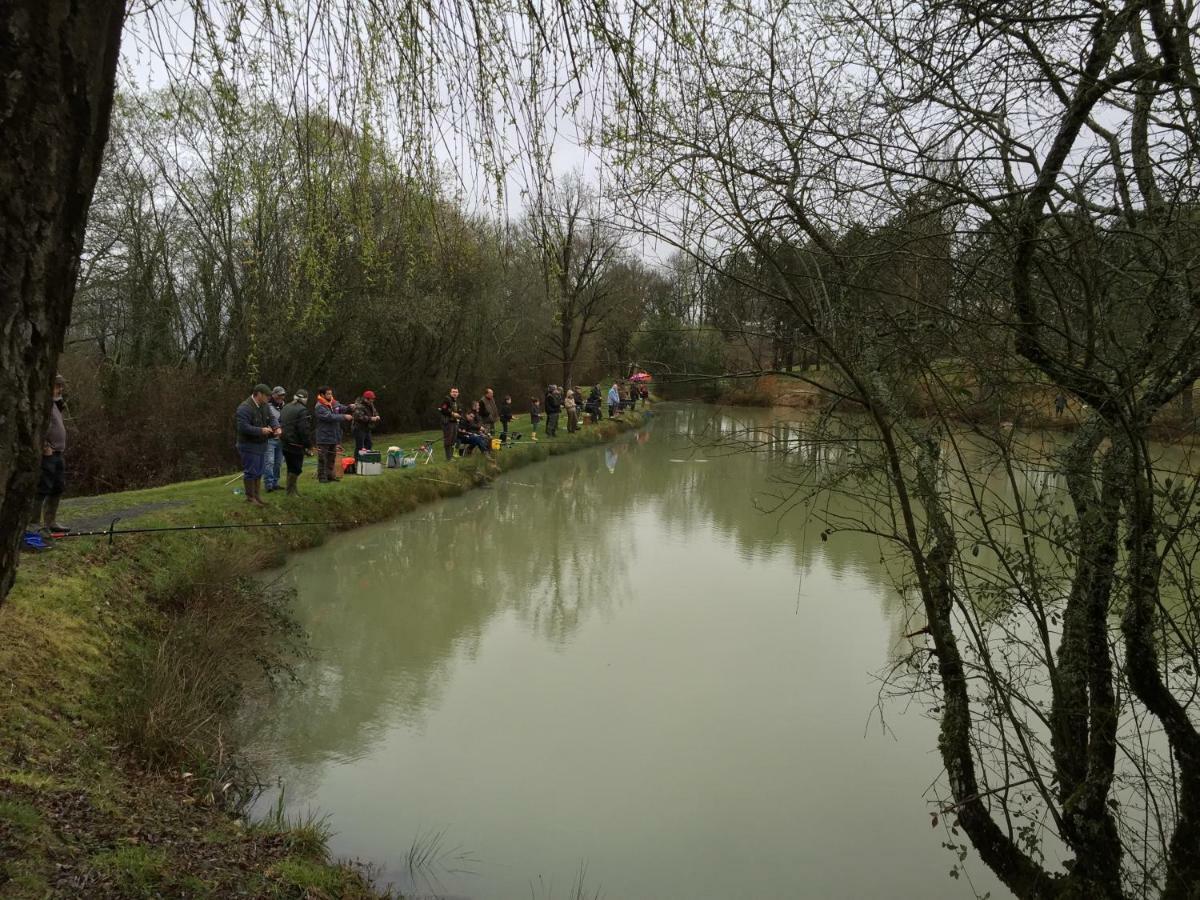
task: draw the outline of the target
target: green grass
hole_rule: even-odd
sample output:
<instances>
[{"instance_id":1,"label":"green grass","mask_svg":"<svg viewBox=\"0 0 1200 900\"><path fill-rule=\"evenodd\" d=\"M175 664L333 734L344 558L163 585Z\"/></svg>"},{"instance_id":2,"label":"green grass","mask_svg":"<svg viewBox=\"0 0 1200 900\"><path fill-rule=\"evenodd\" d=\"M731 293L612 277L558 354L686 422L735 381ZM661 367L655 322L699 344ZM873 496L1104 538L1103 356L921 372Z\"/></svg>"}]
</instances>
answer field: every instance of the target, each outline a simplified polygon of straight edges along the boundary
<instances>
[{"instance_id":1,"label":"green grass","mask_svg":"<svg viewBox=\"0 0 1200 900\"><path fill-rule=\"evenodd\" d=\"M109 877L118 889L128 896L137 897L151 897L156 895L160 887L169 879L168 860L165 852L140 846L131 846L98 854L92 858L93 866L100 872Z\"/></svg>"},{"instance_id":2,"label":"green grass","mask_svg":"<svg viewBox=\"0 0 1200 900\"><path fill-rule=\"evenodd\" d=\"M29 804L13 800L0 800L0 822L6 823L9 827L26 834L31 834L37 831L42 821L41 816L36 809Z\"/></svg>"},{"instance_id":3,"label":"green grass","mask_svg":"<svg viewBox=\"0 0 1200 900\"><path fill-rule=\"evenodd\" d=\"M0 611L0 670L6 675L0 708L0 877L5 896L44 896L69 873L110 886L120 895L245 896L372 896L361 874L328 863L322 822L283 823L278 829L242 828L221 806L238 774L227 719L237 707L244 678L270 676L246 664L245 650L265 647L287 626L277 607L244 603L236 582L298 550L319 544L330 532L382 520L486 483L506 471L606 441L642 421L635 415L534 444L524 440L490 460L480 457L441 461L440 432L379 436L375 445L411 447L426 439L437 439L435 463L320 486L307 468L297 497L265 494L266 510L245 503L226 476L92 498L63 511L93 516L163 501L176 503L132 519L126 527L174 526L201 523L334 522L325 526L197 531L64 539L53 552L24 558L12 592ZM130 840L145 831L169 838L151 850Z\"/></svg>"}]
</instances>

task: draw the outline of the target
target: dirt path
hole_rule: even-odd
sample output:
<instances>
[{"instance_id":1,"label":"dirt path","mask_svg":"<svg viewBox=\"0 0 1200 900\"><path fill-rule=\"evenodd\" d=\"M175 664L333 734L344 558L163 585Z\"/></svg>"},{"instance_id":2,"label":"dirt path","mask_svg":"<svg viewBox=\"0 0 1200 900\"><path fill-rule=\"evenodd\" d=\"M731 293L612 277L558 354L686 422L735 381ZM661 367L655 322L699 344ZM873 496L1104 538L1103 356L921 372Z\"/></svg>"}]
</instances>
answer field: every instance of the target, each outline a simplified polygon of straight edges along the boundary
<instances>
[{"instance_id":1,"label":"dirt path","mask_svg":"<svg viewBox=\"0 0 1200 900\"><path fill-rule=\"evenodd\" d=\"M181 499L153 501L122 506L107 506L91 498L66 499L62 502L60 519L67 520L63 523L76 531L98 530L109 526L115 517L124 523L152 512L189 505L189 501Z\"/></svg>"}]
</instances>

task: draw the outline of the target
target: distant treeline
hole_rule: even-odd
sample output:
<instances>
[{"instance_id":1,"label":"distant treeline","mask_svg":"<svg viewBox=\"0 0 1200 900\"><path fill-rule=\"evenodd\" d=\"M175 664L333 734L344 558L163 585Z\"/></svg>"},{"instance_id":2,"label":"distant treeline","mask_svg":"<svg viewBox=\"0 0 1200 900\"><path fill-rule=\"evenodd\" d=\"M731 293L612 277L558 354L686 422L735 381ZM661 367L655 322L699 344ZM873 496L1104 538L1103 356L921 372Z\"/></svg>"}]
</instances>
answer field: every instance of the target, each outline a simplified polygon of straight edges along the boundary
<instances>
[{"instance_id":1,"label":"distant treeline","mask_svg":"<svg viewBox=\"0 0 1200 900\"><path fill-rule=\"evenodd\" d=\"M274 107L223 107L219 95L173 93L119 95L104 167L91 210L79 286L62 369L71 379L72 490L88 494L222 472L233 463L231 414L254 381L310 390L329 383L346 400L373 388L387 430L432 425L437 402L451 383L472 398L489 385L513 396L519 409L548 383L587 382L624 371L635 358L634 339L648 308L673 290L671 278L635 259L600 215L596 197L574 175L563 179L517 221L504 223L469 213L433 179L407 174L373 135L314 114L298 118Z\"/></svg>"}]
</instances>

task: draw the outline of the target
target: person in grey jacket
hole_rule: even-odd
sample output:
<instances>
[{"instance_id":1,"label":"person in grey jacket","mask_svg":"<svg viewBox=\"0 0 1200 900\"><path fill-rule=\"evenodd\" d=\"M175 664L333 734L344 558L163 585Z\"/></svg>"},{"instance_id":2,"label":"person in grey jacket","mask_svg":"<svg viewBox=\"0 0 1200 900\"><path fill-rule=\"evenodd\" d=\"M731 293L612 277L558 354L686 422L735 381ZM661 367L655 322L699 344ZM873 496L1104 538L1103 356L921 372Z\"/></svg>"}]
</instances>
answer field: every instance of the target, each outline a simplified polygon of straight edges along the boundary
<instances>
[{"instance_id":1,"label":"person in grey jacket","mask_svg":"<svg viewBox=\"0 0 1200 900\"><path fill-rule=\"evenodd\" d=\"M335 479L335 463L342 440L342 424L353 420L350 409L336 401L332 387L327 386L319 389L315 409L316 429L315 440L318 451L318 483L326 483Z\"/></svg>"},{"instance_id":2,"label":"person in grey jacket","mask_svg":"<svg viewBox=\"0 0 1200 900\"><path fill-rule=\"evenodd\" d=\"M266 458L264 470L264 481L266 492L273 492L278 488L283 462L282 445L279 436L273 436L267 440ZM281 412L286 401L286 389L281 386L277 386L273 389L267 405L267 411L270 416L272 425L278 435L281 431Z\"/></svg>"}]
</instances>

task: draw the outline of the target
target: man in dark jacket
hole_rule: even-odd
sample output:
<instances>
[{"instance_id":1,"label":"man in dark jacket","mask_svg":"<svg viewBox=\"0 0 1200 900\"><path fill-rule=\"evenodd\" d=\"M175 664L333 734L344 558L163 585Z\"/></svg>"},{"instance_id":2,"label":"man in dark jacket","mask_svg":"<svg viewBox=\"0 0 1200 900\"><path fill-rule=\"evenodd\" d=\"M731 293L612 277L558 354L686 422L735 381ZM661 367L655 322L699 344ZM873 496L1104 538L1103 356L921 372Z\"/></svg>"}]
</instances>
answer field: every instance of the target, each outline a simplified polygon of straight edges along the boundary
<instances>
[{"instance_id":1,"label":"man in dark jacket","mask_svg":"<svg viewBox=\"0 0 1200 900\"><path fill-rule=\"evenodd\" d=\"M302 472L304 456L313 448L313 434L307 405L308 393L301 388L294 395L293 401L285 406L280 415L282 432L281 439L283 456L287 467L287 495L298 496L298 479Z\"/></svg>"},{"instance_id":2,"label":"man in dark jacket","mask_svg":"<svg viewBox=\"0 0 1200 900\"><path fill-rule=\"evenodd\" d=\"M490 456L490 438L483 428L480 402L474 402L470 410L461 418L458 424L457 441L465 447L465 455L471 455L475 448Z\"/></svg>"},{"instance_id":3,"label":"man in dark jacket","mask_svg":"<svg viewBox=\"0 0 1200 900\"><path fill-rule=\"evenodd\" d=\"M592 424L597 424L601 418L601 414L602 400L600 390L598 385L594 385L587 399L585 407L587 413Z\"/></svg>"},{"instance_id":4,"label":"man in dark jacket","mask_svg":"<svg viewBox=\"0 0 1200 900\"><path fill-rule=\"evenodd\" d=\"M548 437L556 437L558 419L562 404L561 397L556 386L551 384L548 389L545 398L544 410L546 417L546 425L545 432Z\"/></svg>"},{"instance_id":5,"label":"man in dark jacket","mask_svg":"<svg viewBox=\"0 0 1200 900\"><path fill-rule=\"evenodd\" d=\"M238 406L235 415L237 439L236 446L241 457L246 499L251 504L265 506L260 496L261 484L266 458L267 443L270 438L279 434L272 425L270 413L267 407L271 389L267 384L259 384L254 387L250 396Z\"/></svg>"},{"instance_id":6,"label":"man in dark jacket","mask_svg":"<svg viewBox=\"0 0 1200 900\"><path fill-rule=\"evenodd\" d=\"M315 408L316 428L315 440L318 451L318 483L325 483L336 480L334 469L342 438L342 424L353 420L349 408L336 401L332 387L325 386L319 390Z\"/></svg>"},{"instance_id":7,"label":"man in dark jacket","mask_svg":"<svg viewBox=\"0 0 1200 900\"><path fill-rule=\"evenodd\" d=\"M496 425L500 420L500 415L494 395L494 390L490 387L486 389L484 396L480 401L480 422L491 431L494 432Z\"/></svg>"},{"instance_id":8,"label":"man in dark jacket","mask_svg":"<svg viewBox=\"0 0 1200 900\"><path fill-rule=\"evenodd\" d=\"M372 431L380 421L380 417L377 413L374 403L376 396L372 390L366 390L358 399L353 406L353 433L355 441L355 459L357 463L359 451L372 449Z\"/></svg>"},{"instance_id":9,"label":"man in dark jacket","mask_svg":"<svg viewBox=\"0 0 1200 900\"><path fill-rule=\"evenodd\" d=\"M452 387L444 400L438 407L442 422L443 440L446 461L453 460L455 445L457 440L459 423L462 417L461 410L458 400L459 392L458 387Z\"/></svg>"},{"instance_id":10,"label":"man in dark jacket","mask_svg":"<svg viewBox=\"0 0 1200 900\"><path fill-rule=\"evenodd\" d=\"M512 400L511 396L506 395L499 408L499 417L502 424L502 440L507 440L510 423L514 417Z\"/></svg>"},{"instance_id":11,"label":"man in dark jacket","mask_svg":"<svg viewBox=\"0 0 1200 900\"><path fill-rule=\"evenodd\" d=\"M67 437L64 418L66 379L61 375L56 375L53 384L47 425L42 448L41 466L32 521L33 525L40 525L43 532L62 533L70 530L57 523L57 513L65 485L65 468L64 455Z\"/></svg>"}]
</instances>

